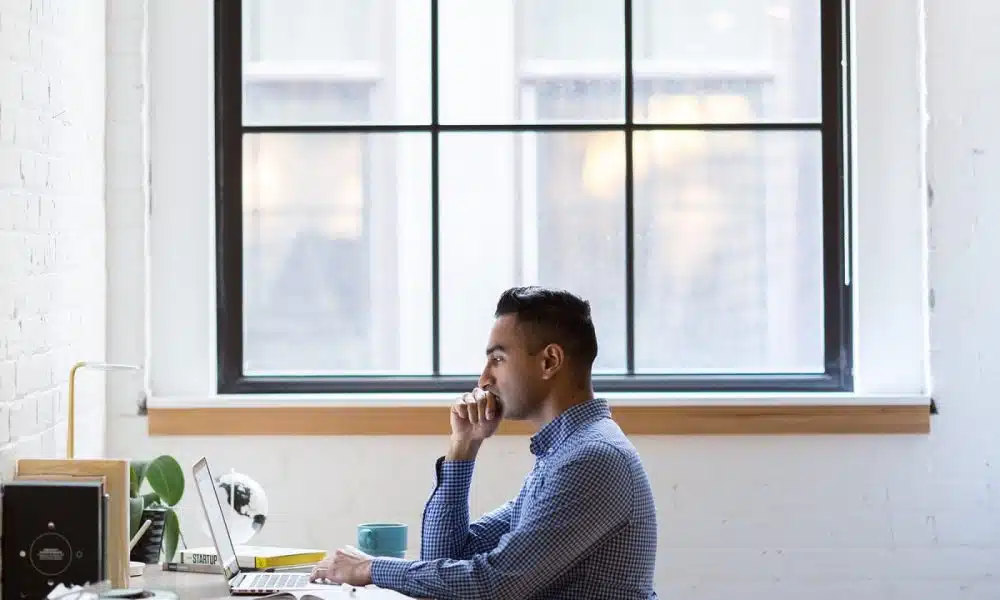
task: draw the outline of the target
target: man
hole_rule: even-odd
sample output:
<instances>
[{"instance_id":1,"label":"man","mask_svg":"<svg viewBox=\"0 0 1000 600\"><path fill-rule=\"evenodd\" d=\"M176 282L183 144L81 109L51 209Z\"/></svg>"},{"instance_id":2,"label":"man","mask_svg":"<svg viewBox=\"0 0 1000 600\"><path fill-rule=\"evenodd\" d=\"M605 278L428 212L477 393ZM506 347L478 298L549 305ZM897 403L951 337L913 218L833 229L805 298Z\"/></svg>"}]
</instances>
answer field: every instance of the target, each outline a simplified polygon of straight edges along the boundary
<instances>
[{"instance_id":1,"label":"man","mask_svg":"<svg viewBox=\"0 0 1000 600\"><path fill-rule=\"evenodd\" d=\"M567 292L537 287L507 289L498 302L486 352L487 358L477 389L464 395L451 409L451 435L448 453L437 461L437 486L427 503L423 525L420 560L370 557L352 548L338 550L318 564L311 578L353 585L375 585L420 598L475 600L572 599L656 599L653 582L657 540L655 505L649 482L637 452L612 418L606 402L593 396L591 372L598 345L588 303ZM469 524L468 496L475 460L482 443L496 432L500 419L527 420L538 426L529 446L537 461L516 498Z\"/></svg>"}]
</instances>

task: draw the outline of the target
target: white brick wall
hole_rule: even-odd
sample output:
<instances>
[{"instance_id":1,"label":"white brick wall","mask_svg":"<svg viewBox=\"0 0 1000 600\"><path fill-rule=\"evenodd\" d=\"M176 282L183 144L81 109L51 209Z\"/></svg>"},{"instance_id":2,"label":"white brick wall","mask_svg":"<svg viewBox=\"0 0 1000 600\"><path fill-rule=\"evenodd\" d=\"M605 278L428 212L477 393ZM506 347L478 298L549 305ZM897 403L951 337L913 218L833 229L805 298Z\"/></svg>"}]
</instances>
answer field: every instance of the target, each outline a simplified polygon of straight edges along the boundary
<instances>
[{"instance_id":1,"label":"white brick wall","mask_svg":"<svg viewBox=\"0 0 1000 600\"><path fill-rule=\"evenodd\" d=\"M104 83L105 65L105 9L103 0L8 0L0 3L0 474L8 479L16 457L64 455L65 449L66 384L69 368L77 359L100 360L104 357L105 336ZM78 455L100 455L104 448L104 393L100 379L79 376Z\"/></svg>"},{"instance_id":2,"label":"white brick wall","mask_svg":"<svg viewBox=\"0 0 1000 600\"><path fill-rule=\"evenodd\" d=\"M932 435L910 437L636 438L652 477L661 518L657 583L661 598L693 600L932 600L1000 598L1000 438L998 434L1000 365L1000 288L995 256L1000 255L1000 205L994 200L1000 185L1000 118L988 99L1000 95L1000 72L986 68L959 68L955 65L981 65L1000 52L1000 39L992 29L1000 16L1000 4L990 0L927 0L928 91L931 113L929 169L935 193L931 217L931 274L936 303L932 319L933 373L942 414L934 418ZM259 438L149 438L126 393L116 398L109 453L145 457L169 450L187 465L206 454L218 471L234 468L257 477L269 494L270 518L257 543L329 547L353 541L356 523L366 520L401 520L411 525L411 545L415 547L423 504L431 488L433 462L446 441L432 438L276 438L264 452ZM476 475L472 497L474 514L492 508L515 492L531 465L525 439L502 438L487 444ZM144 339L133 298L123 294L110 298L112 315L120 304L129 317L109 340L109 350L134 358ZM207 543L194 493L184 499L180 522L190 544ZM139 235L119 247L124 281L144 276ZM113 207L108 221L129 220L137 206L126 201ZM893 32L887 31L883 47L893 49Z\"/></svg>"}]
</instances>

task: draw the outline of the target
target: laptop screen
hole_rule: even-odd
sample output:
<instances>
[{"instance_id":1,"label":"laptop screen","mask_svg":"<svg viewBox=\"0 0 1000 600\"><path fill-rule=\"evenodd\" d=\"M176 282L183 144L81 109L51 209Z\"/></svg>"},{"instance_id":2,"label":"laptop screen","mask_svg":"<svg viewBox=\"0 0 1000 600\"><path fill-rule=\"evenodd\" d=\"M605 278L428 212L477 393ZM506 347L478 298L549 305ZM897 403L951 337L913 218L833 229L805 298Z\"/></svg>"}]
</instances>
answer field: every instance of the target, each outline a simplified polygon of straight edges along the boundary
<instances>
[{"instance_id":1,"label":"laptop screen","mask_svg":"<svg viewBox=\"0 0 1000 600\"><path fill-rule=\"evenodd\" d=\"M213 479L206 460L202 458L194 467L193 472L205 514L219 558L219 562L227 581L239 572L237 558L224 516Z\"/></svg>"}]
</instances>

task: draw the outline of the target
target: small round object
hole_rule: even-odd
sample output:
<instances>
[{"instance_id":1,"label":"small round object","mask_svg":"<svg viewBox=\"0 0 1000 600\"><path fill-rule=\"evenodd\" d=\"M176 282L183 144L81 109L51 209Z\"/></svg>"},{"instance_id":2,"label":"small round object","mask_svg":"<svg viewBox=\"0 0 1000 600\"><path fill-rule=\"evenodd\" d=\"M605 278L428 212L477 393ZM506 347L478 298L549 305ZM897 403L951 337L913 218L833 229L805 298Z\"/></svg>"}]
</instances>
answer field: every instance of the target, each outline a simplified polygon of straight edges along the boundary
<instances>
[{"instance_id":1,"label":"small round object","mask_svg":"<svg viewBox=\"0 0 1000 600\"><path fill-rule=\"evenodd\" d=\"M216 492L223 510L224 518L234 545L238 546L246 544L263 528L268 516L268 502L267 497L261 485L246 474L235 472L227 472L215 477ZM211 536L207 520L202 519L202 527L205 534Z\"/></svg>"}]
</instances>

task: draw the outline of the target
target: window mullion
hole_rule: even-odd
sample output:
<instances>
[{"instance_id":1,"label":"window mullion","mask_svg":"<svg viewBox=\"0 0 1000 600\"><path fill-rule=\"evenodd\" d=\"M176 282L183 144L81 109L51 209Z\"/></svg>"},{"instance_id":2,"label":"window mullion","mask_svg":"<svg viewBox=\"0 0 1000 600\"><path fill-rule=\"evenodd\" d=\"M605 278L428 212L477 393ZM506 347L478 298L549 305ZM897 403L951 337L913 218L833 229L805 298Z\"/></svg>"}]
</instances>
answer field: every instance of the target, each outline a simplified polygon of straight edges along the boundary
<instances>
[{"instance_id":1,"label":"window mullion","mask_svg":"<svg viewBox=\"0 0 1000 600\"><path fill-rule=\"evenodd\" d=\"M430 153L431 183L431 212L432 308L432 374L437 377L441 372L441 348L440 289L440 254L439 250L440 232L440 223L439 198L440 192L439 129L439 84L439 0L430 0L430 44L430 97L431 126Z\"/></svg>"},{"instance_id":2,"label":"window mullion","mask_svg":"<svg viewBox=\"0 0 1000 600\"><path fill-rule=\"evenodd\" d=\"M625 328L626 372L631 376L635 371L635 343L634 326L635 316L634 219L633 144L634 100L633 37L633 0L624 0L624 104L625 128L624 133L625 207L625 297Z\"/></svg>"}]
</instances>

